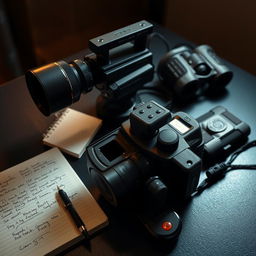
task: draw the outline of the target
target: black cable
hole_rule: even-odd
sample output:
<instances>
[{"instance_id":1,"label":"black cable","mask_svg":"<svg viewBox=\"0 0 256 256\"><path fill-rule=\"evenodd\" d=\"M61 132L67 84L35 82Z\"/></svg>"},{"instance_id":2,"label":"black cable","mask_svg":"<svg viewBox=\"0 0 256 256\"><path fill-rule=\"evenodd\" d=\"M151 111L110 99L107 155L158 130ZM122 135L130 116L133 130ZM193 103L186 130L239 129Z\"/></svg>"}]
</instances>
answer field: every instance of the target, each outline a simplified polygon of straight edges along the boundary
<instances>
[{"instance_id":1,"label":"black cable","mask_svg":"<svg viewBox=\"0 0 256 256\"><path fill-rule=\"evenodd\" d=\"M256 146L256 140L255 140L253 141L252 141L248 143L241 147L232 154L230 156L228 160L227 159L227 164L231 164L238 156L239 154L252 147Z\"/></svg>"},{"instance_id":2,"label":"black cable","mask_svg":"<svg viewBox=\"0 0 256 256\"><path fill-rule=\"evenodd\" d=\"M207 178L202 181L197 188L195 193L192 195L197 195L201 193L208 187L209 187L217 181L223 178L224 178L225 174L230 171L232 170L243 169L252 169L256 170L256 164L240 164L232 165L232 162L243 152L247 150L252 147L256 147L256 140L255 140L246 144L230 155L230 156L226 161L217 164L207 170L206 173Z\"/></svg>"}]
</instances>

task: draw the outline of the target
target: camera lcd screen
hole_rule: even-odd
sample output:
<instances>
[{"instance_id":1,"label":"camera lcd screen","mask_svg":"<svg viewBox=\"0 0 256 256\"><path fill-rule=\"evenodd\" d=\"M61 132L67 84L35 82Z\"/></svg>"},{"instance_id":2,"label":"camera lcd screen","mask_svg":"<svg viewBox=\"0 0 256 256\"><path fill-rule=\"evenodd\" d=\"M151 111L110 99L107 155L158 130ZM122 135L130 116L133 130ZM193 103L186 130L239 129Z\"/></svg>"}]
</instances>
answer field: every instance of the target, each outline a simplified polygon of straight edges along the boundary
<instances>
[{"instance_id":1,"label":"camera lcd screen","mask_svg":"<svg viewBox=\"0 0 256 256\"><path fill-rule=\"evenodd\" d=\"M193 128L190 124L187 123L182 119L178 116L176 116L173 120L169 122L170 127L171 126L181 134L184 134Z\"/></svg>"}]
</instances>

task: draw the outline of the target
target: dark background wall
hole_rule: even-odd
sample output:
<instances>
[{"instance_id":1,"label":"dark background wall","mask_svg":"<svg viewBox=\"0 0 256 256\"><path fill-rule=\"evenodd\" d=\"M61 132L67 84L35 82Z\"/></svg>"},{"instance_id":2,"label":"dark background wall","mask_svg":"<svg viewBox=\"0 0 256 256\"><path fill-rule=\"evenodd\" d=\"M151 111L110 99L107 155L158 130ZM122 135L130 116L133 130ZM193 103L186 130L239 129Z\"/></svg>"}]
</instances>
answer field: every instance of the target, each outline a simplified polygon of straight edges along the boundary
<instances>
[{"instance_id":1,"label":"dark background wall","mask_svg":"<svg viewBox=\"0 0 256 256\"><path fill-rule=\"evenodd\" d=\"M149 17L149 11L150 1L144 0L123 0L125 1L114 0L110 1L106 0L53 0L0 0L0 39L5 38L4 42L0 43L0 83L16 76L18 72L14 72L14 61L11 63L6 63L15 49L20 63L21 75L26 69L60 59L86 48L88 40L97 36L111 31ZM9 44L12 40L12 45ZM13 61L16 58L12 57Z\"/></svg>"},{"instance_id":2,"label":"dark background wall","mask_svg":"<svg viewBox=\"0 0 256 256\"><path fill-rule=\"evenodd\" d=\"M255 14L256 8L256 2L252 0L242 1L244 0L218 0L212 1L198 0L194 1L175 0L166 1L165 16L164 24L171 30L198 44L206 43L211 45L219 55L250 72L256 74L256 66L255 62L256 52L255 48L256 42L256 18Z\"/></svg>"},{"instance_id":3,"label":"dark background wall","mask_svg":"<svg viewBox=\"0 0 256 256\"><path fill-rule=\"evenodd\" d=\"M171 30L198 44L206 43L211 45L219 55L256 75L255 61L256 27L256 19L255 14L256 2L249 0L245 1L237 0L227 0L223 1L217 0L211 2L200 0L195 1L175 0L114 0L110 1L106 0L54 0L0 0L0 84L21 74L27 69L60 59L86 48L89 39L99 35L125 26L142 19L148 19L159 23Z\"/></svg>"}]
</instances>

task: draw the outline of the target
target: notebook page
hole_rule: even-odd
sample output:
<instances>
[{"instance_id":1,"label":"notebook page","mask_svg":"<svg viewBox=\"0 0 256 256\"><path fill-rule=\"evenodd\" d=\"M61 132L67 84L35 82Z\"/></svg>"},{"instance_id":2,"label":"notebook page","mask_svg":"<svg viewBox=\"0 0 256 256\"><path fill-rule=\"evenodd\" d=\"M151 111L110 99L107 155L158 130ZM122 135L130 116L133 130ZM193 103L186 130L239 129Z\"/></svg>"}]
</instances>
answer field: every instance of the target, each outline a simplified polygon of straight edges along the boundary
<instances>
[{"instance_id":1,"label":"notebook page","mask_svg":"<svg viewBox=\"0 0 256 256\"><path fill-rule=\"evenodd\" d=\"M86 149L87 146L91 141L96 133L102 125L102 120L84 113L75 110L68 107L57 119L52 125L49 129L44 138L43 143L49 146L58 147L64 152L69 154L75 157L80 158Z\"/></svg>"},{"instance_id":2,"label":"notebook page","mask_svg":"<svg viewBox=\"0 0 256 256\"><path fill-rule=\"evenodd\" d=\"M74 205L87 227L90 233L99 228L107 223L107 218L104 213L74 171L67 161L57 148L52 149L0 173L0 247L1 255L9 256L18 255L22 256L43 255L50 252L66 243L78 238L81 236L68 213L62 203L57 192L57 185L64 189L71 199Z\"/></svg>"}]
</instances>

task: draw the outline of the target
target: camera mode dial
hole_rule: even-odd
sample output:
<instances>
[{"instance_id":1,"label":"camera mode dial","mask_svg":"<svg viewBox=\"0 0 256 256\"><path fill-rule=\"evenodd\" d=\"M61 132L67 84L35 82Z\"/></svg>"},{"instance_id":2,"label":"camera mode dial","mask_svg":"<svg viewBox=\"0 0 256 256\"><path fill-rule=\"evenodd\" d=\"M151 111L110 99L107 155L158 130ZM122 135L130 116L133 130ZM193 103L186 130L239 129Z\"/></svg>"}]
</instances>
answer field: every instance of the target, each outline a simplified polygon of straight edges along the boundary
<instances>
[{"instance_id":1,"label":"camera mode dial","mask_svg":"<svg viewBox=\"0 0 256 256\"><path fill-rule=\"evenodd\" d=\"M215 118L210 119L207 124L207 127L210 132L215 133L221 132L225 130L227 128L227 124L226 123L222 118L218 117L213 117Z\"/></svg>"}]
</instances>

